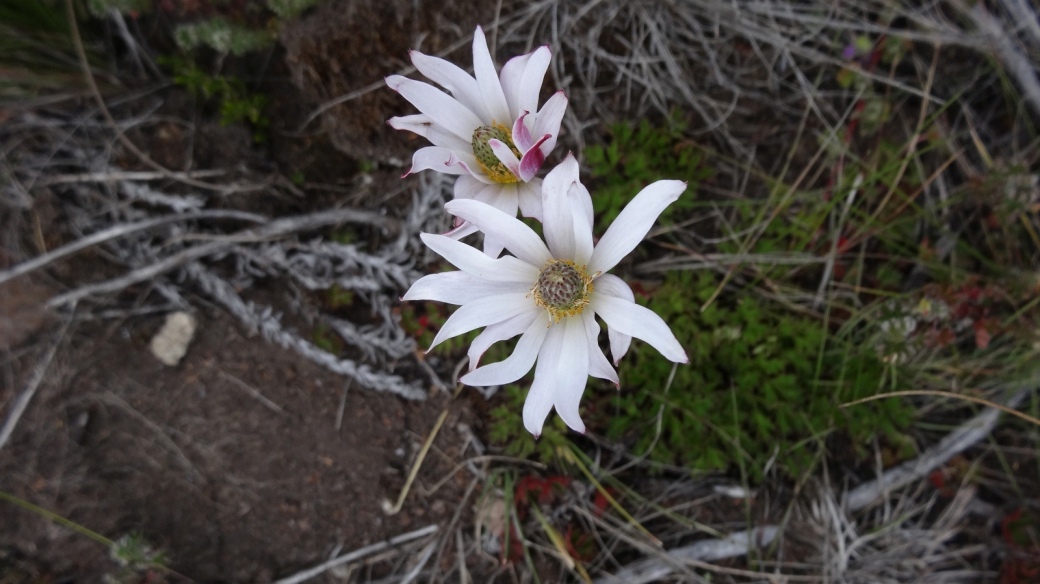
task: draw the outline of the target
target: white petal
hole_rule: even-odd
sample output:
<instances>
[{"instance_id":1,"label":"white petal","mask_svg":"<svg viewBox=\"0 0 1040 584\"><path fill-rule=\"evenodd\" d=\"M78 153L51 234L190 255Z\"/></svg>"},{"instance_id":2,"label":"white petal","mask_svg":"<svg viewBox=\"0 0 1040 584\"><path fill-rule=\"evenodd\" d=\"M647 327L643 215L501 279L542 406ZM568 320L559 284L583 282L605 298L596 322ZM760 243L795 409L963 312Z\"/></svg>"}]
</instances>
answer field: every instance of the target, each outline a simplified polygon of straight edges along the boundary
<instances>
[{"instance_id":1,"label":"white petal","mask_svg":"<svg viewBox=\"0 0 1040 584\"><path fill-rule=\"evenodd\" d=\"M489 186L468 174L463 174L456 181L453 189L454 199L475 199L481 191Z\"/></svg>"},{"instance_id":2,"label":"white petal","mask_svg":"<svg viewBox=\"0 0 1040 584\"><path fill-rule=\"evenodd\" d=\"M569 154L566 159L548 173L543 182L542 191L543 219L543 233L547 244L554 257L564 259L575 259L574 222L573 210L568 197L569 187L580 178L578 164L573 155Z\"/></svg>"},{"instance_id":3,"label":"white petal","mask_svg":"<svg viewBox=\"0 0 1040 584\"><path fill-rule=\"evenodd\" d=\"M562 90L550 97L538 112L536 121L531 133L535 136L550 134L550 138L542 144L541 149L547 157L555 147L560 131L560 127L567 107L568 101Z\"/></svg>"},{"instance_id":4,"label":"white petal","mask_svg":"<svg viewBox=\"0 0 1040 584\"><path fill-rule=\"evenodd\" d=\"M430 117L424 114L415 114L390 118L387 122L391 127L397 130L409 131L426 138L435 145L451 149L455 151L466 151L471 150L471 144L435 124Z\"/></svg>"},{"instance_id":5,"label":"white petal","mask_svg":"<svg viewBox=\"0 0 1040 584\"><path fill-rule=\"evenodd\" d=\"M576 185L579 191L576 196L580 197L580 201L584 209L584 213L590 230L590 235L594 224L594 212L593 205L589 191L582 183L578 182Z\"/></svg>"},{"instance_id":6,"label":"white petal","mask_svg":"<svg viewBox=\"0 0 1040 584\"><path fill-rule=\"evenodd\" d=\"M538 356L534 378L523 408L523 420L526 429L536 437L541 435L544 420L553 407L556 387L556 372L560 358L560 351L563 339L563 327L557 326L550 327Z\"/></svg>"},{"instance_id":7,"label":"white petal","mask_svg":"<svg viewBox=\"0 0 1040 584\"><path fill-rule=\"evenodd\" d=\"M520 282L525 283L530 287L537 279L540 269L511 256L507 256L496 259L491 258L470 246L443 235L422 233L420 237L427 246L458 268L470 274L486 280L506 282Z\"/></svg>"},{"instance_id":8,"label":"white petal","mask_svg":"<svg viewBox=\"0 0 1040 584\"><path fill-rule=\"evenodd\" d=\"M402 177L428 169L448 174L460 175L464 173L468 175L464 169L459 165L455 164L456 160L454 154L450 149L436 146L431 146L418 149L413 155L412 166Z\"/></svg>"},{"instance_id":9,"label":"white petal","mask_svg":"<svg viewBox=\"0 0 1040 584\"><path fill-rule=\"evenodd\" d=\"M452 97L428 84L395 75L386 78L387 84L399 93L424 114L430 117L434 123L443 127L463 140L471 140L474 130L482 124L481 120L475 114Z\"/></svg>"},{"instance_id":10,"label":"white petal","mask_svg":"<svg viewBox=\"0 0 1040 584\"><path fill-rule=\"evenodd\" d=\"M629 302L634 302L634 295L629 285L616 276L609 274L602 274L594 280L594 292L613 296ZM611 353L615 366L627 352L630 346L632 337L619 331L608 324L607 329Z\"/></svg>"},{"instance_id":11,"label":"white petal","mask_svg":"<svg viewBox=\"0 0 1040 584\"><path fill-rule=\"evenodd\" d=\"M467 236L477 232L478 230L476 226L471 223L458 219L456 219L458 225L446 232L441 234L454 240L458 241Z\"/></svg>"},{"instance_id":12,"label":"white petal","mask_svg":"<svg viewBox=\"0 0 1040 584\"><path fill-rule=\"evenodd\" d=\"M517 190L517 184L490 185L476 196L476 200L489 204L509 216L515 217L518 209ZM504 248L503 244L492 236L485 234L484 243L484 252L488 257L498 258Z\"/></svg>"},{"instance_id":13,"label":"white petal","mask_svg":"<svg viewBox=\"0 0 1040 584\"><path fill-rule=\"evenodd\" d=\"M536 178L527 183L518 183L518 203L520 212L524 217L533 218L541 222L543 215L541 196L543 180Z\"/></svg>"},{"instance_id":14,"label":"white petal","mask_svg":"<svg viewBox=\"0 0 1040 584\"><path fill-rule=\"evenodd\" d=\"M410 51L410 57L417 70L426 77L447 89L459 102L472 111L485 122L490 122L490 116L486 109L476 80L463 70L451 62L435 57L426 55L418 51Z\"/></svg>"},{"instance_id":15,"label":"white petal","mask_svg":"<svg viewBox=\"0 0 1040 584\"><path fill-rule=\"evenodd\" d=\"M665 322L654 312L635 303L602 293L597 290L590 295L590 307L610 326L625 334L641 339L652 346L673 362L689 363L685 352Z\"/></svg>"},{"instance_id":16,"label":"white petal","mask_svg":"<svg viewBox=\"0 0 1040 584\"><path fill-rule=\"evenodd\" d=\"M617 373L604 355L599 346L598 340L598 336L600 332L600 327L595 318L593 311L589 310L582 313L581 318L583 319L589 344L589 373L591 376L610 381L619 387L620 383Z\"/></svg>"},{"instance_id":17,"label":"white petal","mask_svg":"<svg viewBox=\"0 0 1040 584\"><path fill-rule=\"evenodd\" d=\"M497 342L509 339L524 332L539 316L544 316L547 322L547 313L543 311L531 311L522 313L514 317L487 327L472 342L468 352L470 371L476 369L482 356L490 346Z\"/></svg>"},{"instance_id":18,"label":"white petal","mask_svg":"<svg viewBox=\"0 0 1040 584\"><path fill-rule=\"evenodd\" d=\"M578 432L585 433L585 426L580 417L579 409L580 401L587 383L589 371L589 344L585 326L581 318L568 318L559 323L564 326L564 336L557 369L554 402L557 413L570 428Z\"/></svg>"},{"instance_id":19,"label":"white petal","mask_svg":"<svg viewBox=\"0 0 1040 584\"><path fill-rule=\"evenodd\" d=\"M438 332L428 350L432 349L445 340L478 328L501 322L522 313L538 310L533 300L529 298L526 292L487 296L464 304L451 315Z\"/></svg>"},{"instance_id":20,"label":"white petal","mask_svg":"<svg viewBox=\"0 0 1040 584\"><path fill-rule=\"evenodd\" d=\"M502 361L483 366L467 374L459 380L463 383L475 386L483 386L500 385L514 382L524 376L533 366L544 339L549 329L547 313L541 310L543 317L534 320L521 337L511 355Z\"/></svg>"},{"instance_id":21,"label":"white petal","mask_svg":"<svg viewBox=\"0 0 1040 584\"><path fill-rule=\"evenodd\" d=\"M498 74L488 48L486 39L481 27L479 25L475 30L473 42L473 56L475 77L488 112L494 121L511 127L513 121Z\"/></svg>"},{"instance_id":22,"label":"white petal","mask_svg":"<svg viewBox=\"0 0 1040 584\"><path fill-rule=\"evenodd\" d=\"M544 77L551 60L552 53L548 46L544 45L534 51L524 68L520 82L517 98L517 106L520 111L526 110L533 112L537 111L538 99ZM514 110L514 114L519 113Z\"/></svg>"},{"instance_id":23,"label":"white petal","mask_svg":"<svg viewBox=\"0 0 1040 584\"><path fill-rule=\"evenodd\" d=\"M426 138L429 127L433 124L432 118L424 114L413 114L415 115L399 116L393 117L387 120L388 125L397 130L409 131Z\"/></svg>"},{"instance_id":24,"label":"white petal","mask_svg":"<svg viewBox=\"0 0 1040 584\"><path fill-rule=\"evenodd\" d=\"M573 259L578 265L584 265L588 263L594 250L591 221L582 199L587 192L579 182L574 182L568 190L567 199L572 211L572 228L575 249Z\"/></svg>"},{"instance_id":25,"label":"white petal","mask_svg":"<svg viewBox=\"0 0 1040 584\"><path fill-rule=\"evenodd\" d=\"M597 244L588 266L590 272L607 272L619 262L640 243L663 210L686 190L686 182L674 180L660 180L644 188L620 213Z\"/></svg>"},{"instance_id":26,"label":"white petal","mask_svg":"<svg viewBox=\"0 0 1040 584\"><path fill-rule=\"evenodd\" d=\"M526 293L531 289L529 285L519 282L501 282L485 280L461 271L453 271L427 275L421 278L414 283L400 300L404 301L429 300L452 304L461 305L486 296L508 293Z\"/></svg>"},{"instance_id":27,"label":"white petal","mask_svg":"<svg viewBox=\"0 0 1040 584\"><path fill-rule=\"evenodd\" d=\"M519 220L483 203L469 200L452 200L445 205L445 209L451 214L476 224L480 230L500 241L518 258L539 270L552 257L545 245L537 235L526 225Z\"/></svg>"},{"instance_id":28,"label":"white petal","mask_svg":"<svg viewBox=\"0 0 1040 584\"><path fill-rule=\"evenodd\" d=\"M506 98L510 113L517 116L520 114L519 103L519 92L524 71L533 53L530 53L512 58L506 62L500 73L500 81Z\"/></svg>"}]
</instances>

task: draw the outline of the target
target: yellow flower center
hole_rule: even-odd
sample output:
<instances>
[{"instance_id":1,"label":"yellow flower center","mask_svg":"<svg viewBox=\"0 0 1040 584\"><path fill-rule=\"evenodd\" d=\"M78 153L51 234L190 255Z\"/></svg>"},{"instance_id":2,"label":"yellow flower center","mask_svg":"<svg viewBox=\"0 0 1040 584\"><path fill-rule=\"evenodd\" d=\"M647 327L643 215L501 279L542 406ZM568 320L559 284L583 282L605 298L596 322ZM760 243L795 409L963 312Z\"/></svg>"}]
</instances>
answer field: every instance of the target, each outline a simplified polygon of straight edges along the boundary
<instances>
[{"instance_id":1,"label":"yellow flower center","mask_svg":"<svg viewBox=\"0 0 1040 584\"><path fill-rule=\"evenodd\" d=\"M588 275L584 266L576 266L573 261L551 259L544 266L531 290L537 305L547 310L553 321L558 323L561 319L581 314L589 302L589 297L593 290L593 278Z\"/></svg>"},{"instance_id":2,"label":"yellow flower center","mask_svg":"<svg viewBox=\"0 0 1040 584\"><path fill-rule=\"evenodd\" d=\"M474 130L471 141L473 152L482 171L493 181L500 184L509 184L518 182L518 178L499 160L488 143L492 139L496 139L507 145L517 158L521 159L521 154L515 146L512 137L511 130L506 126L493 121L491 126L480 126Z\"/></svg>"}]
</instances>

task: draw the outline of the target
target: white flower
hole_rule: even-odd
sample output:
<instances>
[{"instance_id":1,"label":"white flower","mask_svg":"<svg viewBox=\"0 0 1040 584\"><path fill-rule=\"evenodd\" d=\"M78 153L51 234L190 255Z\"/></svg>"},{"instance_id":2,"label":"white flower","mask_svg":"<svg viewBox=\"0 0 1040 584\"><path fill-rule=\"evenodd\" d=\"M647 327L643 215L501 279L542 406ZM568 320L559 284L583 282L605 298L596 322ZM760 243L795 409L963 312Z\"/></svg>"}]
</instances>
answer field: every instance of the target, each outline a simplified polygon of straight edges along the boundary
<instances>
[{"instance_id":1,"label":"white flower","mask_svg":"<svg viewBox=\"0 0 1040 584\"><path fill-rule=\"evenodd\" d=\"M578 181L578 163L570 156L544 180L542 197L545 243L527 225L510 215L476 200L455 200L446 205L449 212L469 222L504 245L513 255L494 259L444 235L421 234L424 243L462 271L433 274L421 278L408 291L402 300L433 300L462 305L445 323L430 346L480 327L486 327L469 348L471 371L460 380L474 386L501 385L519 380L537 362L534 379L522 412L526 429L539 436L545 419L553 407L571 429L584 433L584 425L579 415L579 403L589 375L619 383L616 372L599 349L597 315L606 323L615 366L627 350L633 336L644 340L674 362L689 362L684 351L664 321L652 311L635 303L632 291L621 279L607 273L641 241L661 212L687 188L683 181L658 181L643 189L619 215L594 248L592 236L592 204L587 190ZM512 355L503 361L476 368L481 355L491 344L521 335Z\"/></svg>"},{"instance_id":2,"label":"white flower","mask_svg":"<svg viewBox=\"0 0 1040 584\"><path fill-rule=\"evenodd\" d=\"M405 175L429 169L459 176L454 187L454 199L473 199L487 203L513 217L519 211L525 216L542 220L540 179L535 178L545 159L555 146L567 101L562 91L557 92L537 111L537 104L541 85L551 57L549 47L542 46L531 53L513 58L497 73L482 30L478 25L473 38L473 57L475 78L448 61L412 51L411 60L420 73L450 91L450 96L428 84L397 75L386 77L386 83L416 107L420 114L391 118L388 122L394 129L407 130L425 137L435 145L421 148L414 153L411 168ZM457 239L476 231L474 225L456 222L456 227L449 235ZM499 242L485 240L485 252L496 258L503 248Z\"/></svg>"}]
</instances>

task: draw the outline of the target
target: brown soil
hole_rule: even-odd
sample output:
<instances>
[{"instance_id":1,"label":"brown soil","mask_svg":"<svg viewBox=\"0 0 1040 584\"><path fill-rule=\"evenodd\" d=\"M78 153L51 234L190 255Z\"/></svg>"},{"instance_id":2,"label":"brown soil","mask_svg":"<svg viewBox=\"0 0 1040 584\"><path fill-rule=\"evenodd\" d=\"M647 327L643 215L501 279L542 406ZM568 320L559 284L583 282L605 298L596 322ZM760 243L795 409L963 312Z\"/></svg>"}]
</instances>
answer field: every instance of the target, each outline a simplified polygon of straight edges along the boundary
<instances>
[{"instance_id":1,"label":"brown soil","mask_svg":"<svg viewBox=\"0 0 1040 584\"><path fill-rule=\"evenodd\" d=\"M461 474L429 498L415 487L400 515L386 516L380 502L396 499L418 448L442 409L452 409L420 473L418 484L430 485L446 475L462 454L465 439L455 427L462 421L472 422L470 413L442 394L418 404L356 388L348 392L341 432L334 427L345 380L259 339L246 339L224 315L200 314L200 330L186 357L174 368L163 366L148 352L147 343L160 324L158 318L109 328L85 325L70 333L63 351L8 446L0 454L0 490L29 500L112 539L134 530L167 552L175 569L197 581L268 581L324 560L338 543L346 550L447 519L454 511L468 478ZM29 512L0 504L0 546L34 558L37 569L52 577L77 576L77 581L91 581L114 566L100 545ZM245 384L286 410L281 415L251 395ZM0 396L5 403L14 395L8 387Z\"/></svg>"}]
</instances>

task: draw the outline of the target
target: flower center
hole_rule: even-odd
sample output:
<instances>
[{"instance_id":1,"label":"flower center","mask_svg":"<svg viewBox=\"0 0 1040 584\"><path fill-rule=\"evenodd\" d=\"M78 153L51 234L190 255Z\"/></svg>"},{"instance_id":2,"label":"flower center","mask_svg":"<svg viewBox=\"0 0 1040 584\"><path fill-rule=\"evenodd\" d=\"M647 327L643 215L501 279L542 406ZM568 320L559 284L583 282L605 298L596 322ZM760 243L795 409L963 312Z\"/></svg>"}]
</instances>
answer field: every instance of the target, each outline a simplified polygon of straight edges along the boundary
<instances>
[{"instance_id":1,"label":"flower center","mask_svg":"<svg viewBox=\"0 0 1040 584\"><path fill-rule=\"evenodd\" d=\"M570 260L553 260L548 261L540 273L537 280L531 290L537 304L548 311L554 322L558 322L563 318L579 315L589 302L589 296L593 290L593 279L588 276L584 266L577 266Z\"/></svg>"},{"instance_id":2,"label":"flower center","mask_svg":"<svg viewBox=\"0 0 1040 584\"><path fill-rule=\"evenodd\" d=\"M480 167L489 178L496 183L505 184L515 183L519 180L497 157L488 143L490 139L496 139L507 145L520 160L521 156L513 141L510 129L504 125L493 122L491 126L480 126L474 130L471 141L472 149Z\"/></svg>"}]
</instances>

